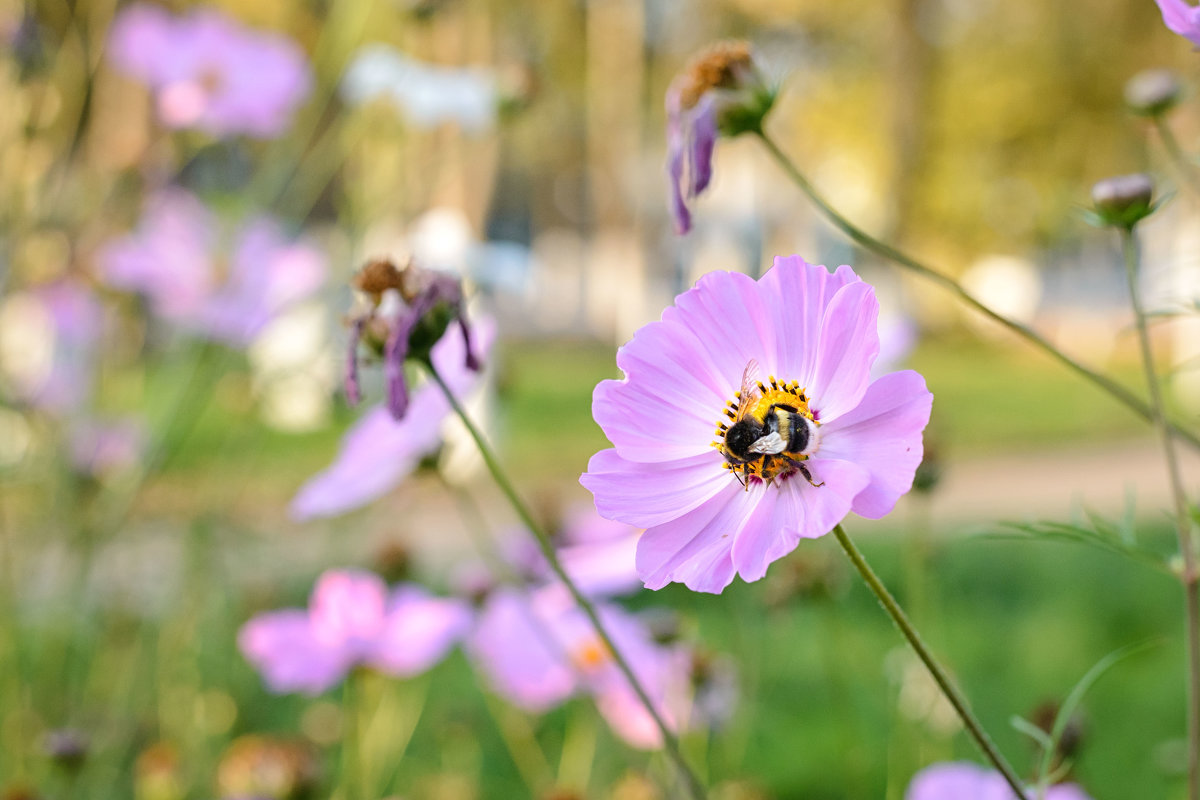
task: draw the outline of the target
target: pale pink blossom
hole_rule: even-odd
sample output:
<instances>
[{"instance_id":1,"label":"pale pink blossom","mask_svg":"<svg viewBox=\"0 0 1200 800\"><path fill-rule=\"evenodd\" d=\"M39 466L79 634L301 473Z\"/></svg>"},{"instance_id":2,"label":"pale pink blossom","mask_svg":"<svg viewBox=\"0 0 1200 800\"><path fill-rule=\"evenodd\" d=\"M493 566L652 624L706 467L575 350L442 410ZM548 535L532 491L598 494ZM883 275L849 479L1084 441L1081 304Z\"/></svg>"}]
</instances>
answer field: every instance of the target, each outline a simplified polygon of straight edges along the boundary
<instances>
[{"instance_id":1,"label":"pale pink blossom","mask_svg":"<svg viewBox=\"0 0 1200 800\"><path fill-rule=\"evenodd\" d=\"M262 614L245 623L237 640L244 655L262 674L268 688L277 693L296 692L318 694L339 683L354 666L365 666L396 677L409 677L428 670L446 655L471 624L470 607L461 600L432 597L417 585L403 584L390 592L378 575L354 570L331 570L319 577L307 609L291 609Z\"/></svg>"},{"instance_id":2,"label":"pale pink blossom","mask_svg":"<svg viewBox=\"0 0 1200 800\"><path fill-rule=\"evenodd\" d=\"M850 512L869 518L886 516L911 485L922 456L922 432L929 420L932 398L919 374L907 370L871 380L869 371L879 352L876 294L846 265L833 272L793 257L778 259L758 282L740 273L710 272L663 313L662 320L641 328L616 356L625 378L600 382L593 396L593 415L615 447L595 454L580 482L593 492L601 516L646 529L637 544L637 569L649 589L675 581L700 591L719 592L738 574L748 581L761 579L770 563L792 551L801 539L824 536ZM740 430L752 439L738 458L728 437L741 391L753 406ZM788 409L789 439L784 442L776 409Z\"/></svg>"}]
</instances>

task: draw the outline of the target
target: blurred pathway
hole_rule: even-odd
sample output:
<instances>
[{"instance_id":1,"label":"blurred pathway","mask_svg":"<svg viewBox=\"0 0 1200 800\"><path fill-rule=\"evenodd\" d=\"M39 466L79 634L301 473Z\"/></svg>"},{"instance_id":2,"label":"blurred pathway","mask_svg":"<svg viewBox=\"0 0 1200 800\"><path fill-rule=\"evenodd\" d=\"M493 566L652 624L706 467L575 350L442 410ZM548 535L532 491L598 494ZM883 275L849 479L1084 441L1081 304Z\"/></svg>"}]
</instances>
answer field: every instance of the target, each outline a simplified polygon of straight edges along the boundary
<instances>
[{"instance_id":1,"label":"blurred pathway","mask_svg":"<svg viewBox=\"0 0 1200 800\"><path fill-rule=\"evenodd\" d=\"M1068 519L1072 510L1082 506L1110 517L1121 517L1131 495L1140 518L1168 511L1172 506L1166 469L1161 447L1151 440L1121 441L1069 445L1055 450L955 460L951 457L944 466L942 480L932 499L932 515L937 526L1005 520ZM1194 503L1200 501L1200 452L1181 445L1178 449L1185 478L1185 487Z\"/></svg>"}]
</instances>

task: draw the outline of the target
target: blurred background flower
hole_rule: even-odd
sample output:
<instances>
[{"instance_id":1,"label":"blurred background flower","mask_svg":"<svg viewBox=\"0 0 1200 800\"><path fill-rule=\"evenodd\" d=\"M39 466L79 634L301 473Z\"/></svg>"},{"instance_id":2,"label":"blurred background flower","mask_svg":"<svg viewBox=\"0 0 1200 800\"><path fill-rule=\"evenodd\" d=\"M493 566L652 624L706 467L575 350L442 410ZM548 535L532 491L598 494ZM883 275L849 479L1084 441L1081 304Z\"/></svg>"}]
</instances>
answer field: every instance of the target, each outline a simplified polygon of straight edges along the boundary
<instances>
[{"instance_id":1,"label":"blurred background flower","mask_svg":"<svg viewBox=\"0 0 1200 800\"><path fill-rule=\"evenodd\" d=\"M195 128L217 136L244 134L259 138L274 138L286 130L297 106L305 100L312 87L312 77L303 52L293 41L275 32L248 29L216 8L197 8L178 18L158 5L136 2L123 8L112 22L108 54L118 69L152 89L159 118L167 128Z\"/></svg>"}]
</instances>

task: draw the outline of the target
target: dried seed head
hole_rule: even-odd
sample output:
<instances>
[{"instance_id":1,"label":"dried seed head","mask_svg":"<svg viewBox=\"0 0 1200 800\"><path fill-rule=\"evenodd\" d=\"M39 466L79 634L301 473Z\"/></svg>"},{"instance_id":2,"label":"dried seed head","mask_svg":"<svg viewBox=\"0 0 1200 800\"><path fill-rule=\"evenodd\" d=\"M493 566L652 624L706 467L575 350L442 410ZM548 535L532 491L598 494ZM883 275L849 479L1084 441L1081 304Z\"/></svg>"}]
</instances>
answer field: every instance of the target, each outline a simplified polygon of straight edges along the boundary
<instances>
[{"instance_id":1,"label":"dried seed head","mask_svg":"<svg viewBox=\"0 0 1200 800\"><path fill-rule=\"evenodd\" d=\"M680 93L681 104L684 109L693 108L705 93L714 89L728 89L733 90L744 88L747 79L756 73L749 45L746 41L732 40L716 43L693 59L681 74Z\"/></svg>"},{"instance_id":2,"label":"dried seed head","mask_svg":"<svg viewBox=\"0 0 1200 800\"><path fill-rule=\"evenodd\" d=\"M362 267L352 280L353 287L377 300L386 291L392 289L401 290L404 283L403 272L390 259L372 259Z\"/></svg>"}]
</instances>

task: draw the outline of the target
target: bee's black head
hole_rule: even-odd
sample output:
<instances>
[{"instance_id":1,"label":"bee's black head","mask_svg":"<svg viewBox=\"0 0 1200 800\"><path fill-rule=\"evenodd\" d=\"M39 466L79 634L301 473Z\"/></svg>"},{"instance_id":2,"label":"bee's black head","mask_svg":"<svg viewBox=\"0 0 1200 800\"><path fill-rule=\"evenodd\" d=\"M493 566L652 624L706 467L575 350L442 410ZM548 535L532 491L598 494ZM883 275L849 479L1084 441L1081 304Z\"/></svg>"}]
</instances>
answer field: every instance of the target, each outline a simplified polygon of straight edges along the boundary
<instances>
[{"instance_id":1,"label":"bee's black head","mask_svg":"<svg viewBox=\"0 0 1200 800\"><path fill-rule=\"evenodd\" d=\"M751 458L750 448L762 435L762 426L750 418L745 418L733 424L725 434L725 444L728 451L737 457L746 460Z\"/></svg>"}]
</instances>

